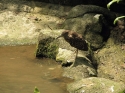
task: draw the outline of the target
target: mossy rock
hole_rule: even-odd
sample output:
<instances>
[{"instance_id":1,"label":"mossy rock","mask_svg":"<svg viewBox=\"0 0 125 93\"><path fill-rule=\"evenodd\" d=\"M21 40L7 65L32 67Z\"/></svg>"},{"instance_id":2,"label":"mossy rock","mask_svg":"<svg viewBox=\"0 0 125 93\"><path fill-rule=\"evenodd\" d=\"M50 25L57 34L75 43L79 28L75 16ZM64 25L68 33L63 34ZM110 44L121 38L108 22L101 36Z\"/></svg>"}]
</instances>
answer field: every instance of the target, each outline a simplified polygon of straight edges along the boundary
<instances>
[{"instance_id":1,"label":"mossy rock","mask_svg":"<svg viewBox=\"0 0 125 93\"><path fill-rule=\"evenodd\" d=\"M69 92L70 93L125 93L125 84L121 82L115 82L111 80L103 78L91 77L92 78L87 78L76 81L72 83L68 84L67 89Z\"/></svg>"},{"instance_id":2,"label":"mossy rock","mask_svg":"<svg viewBox=\"0 0 125 93\"><path fill-rule=\"evenodd\" d=\"M49 36L47 37L44 35L40 41L39 39L39 41L36 52L36 57L40 57L43 58L43 57L55 59L58 52L59 46L58 40L57 40L54 38ZM45 37L44 38L44 36L45 36Z\"/></svg>"}]
</instances>

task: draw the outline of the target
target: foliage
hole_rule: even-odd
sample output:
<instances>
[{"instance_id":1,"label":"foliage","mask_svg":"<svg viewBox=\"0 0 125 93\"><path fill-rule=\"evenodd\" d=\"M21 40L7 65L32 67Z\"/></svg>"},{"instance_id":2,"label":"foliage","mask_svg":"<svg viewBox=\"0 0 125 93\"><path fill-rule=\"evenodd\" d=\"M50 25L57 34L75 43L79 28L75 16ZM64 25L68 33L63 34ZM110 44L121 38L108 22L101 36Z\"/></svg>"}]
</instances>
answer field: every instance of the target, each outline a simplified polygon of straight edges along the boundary
<instances>
[{"instance_id":1,"label":"foliage","mask_svg":"<svg viewBox=\"0 0 125 93\"><path fill-rule=\"evenodd\" d=\"M118 20L125 17L125 16L119 16L121 17L117 17L114 21L113 24L115 25Z\"/></svg>"},{"instance_id":2,"label":"foliage","mask_svg":"<svg viewBox=\"0 0 125 93\"><path fill-rule=\"evenodd\" d=\"M113 3L117 2L118 3L123 0L113 0L107 4L107 7L110 11L110 7Z\"/></svg>"},{"instance_id":3,"label":"foliage","mask_svg":"<svg viewBox=\"0 0 125 93\"><path fill-rule=\"evenodd\" d=\"M113 0L107 4L108 11L109 9L110 11L110 7L113 3L117 2L118 3L123 0ZM122 16L118 17L114 20L113 24L115 25L118 20L125 17L125 16Z\"/></svg>"},{"instance_id":4,"label":"foliage","mask_svg":"<svg viewBox=\"0 0 125 93\"><path fill-rule=\"evenodd\" d=\"M37 87L35 87L34 92L35 93L40 93L40 92Z\"/></svg>"}]
</instances>

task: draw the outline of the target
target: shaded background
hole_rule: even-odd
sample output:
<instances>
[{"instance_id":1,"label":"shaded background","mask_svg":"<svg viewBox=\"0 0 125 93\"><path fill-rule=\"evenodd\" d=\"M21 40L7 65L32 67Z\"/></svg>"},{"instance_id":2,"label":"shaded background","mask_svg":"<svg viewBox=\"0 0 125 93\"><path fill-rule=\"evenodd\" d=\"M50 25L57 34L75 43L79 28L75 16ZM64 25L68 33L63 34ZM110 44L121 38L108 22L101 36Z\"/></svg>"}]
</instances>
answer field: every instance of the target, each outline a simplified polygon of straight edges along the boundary
<instances>
[{"instance_id":1,"label":"shaded background","mask_svg":"<svg viewBox=\"0 0 125 93\"><path fill-rule=\"evenodd\" d=\"M106 8L108 3L113 0L32 0L34 1L38 1L48 3L56 4L69 6L73 6L81 4L83 4L96 5L101 6ZM120 13L124 13L125 9L125 0L121 1L118 5L117 3L113 3L110 8L112 11ZM29 1L33 1L31 0L26 0Z\"/></svg>"}]
</instances>

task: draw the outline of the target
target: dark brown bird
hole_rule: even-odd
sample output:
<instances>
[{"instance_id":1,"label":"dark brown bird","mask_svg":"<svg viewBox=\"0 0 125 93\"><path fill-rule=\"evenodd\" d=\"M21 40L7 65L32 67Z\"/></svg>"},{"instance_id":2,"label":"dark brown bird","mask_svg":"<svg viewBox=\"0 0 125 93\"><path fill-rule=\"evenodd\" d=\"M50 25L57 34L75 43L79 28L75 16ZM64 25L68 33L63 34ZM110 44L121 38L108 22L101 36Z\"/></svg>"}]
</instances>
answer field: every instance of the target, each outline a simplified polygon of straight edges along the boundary
<instances>
[{"instance_id":1,"label":"dark brown bird","mask_svg":"<svg viewBox=\"0 0 125 93\"><path fill-rule=\"evenodd\" d=\"M62 37L73 47L74 47L80 50L88 51L88 44L85 40L82 35L75 32L68 30L64 30L66 31L63 31L61 35L58 37L56 38Z\"/></svg>"},{"instance_id":2,"label":"dark brown bird","mask_svg":"<svg viewBox=\"0 0 125 93\"><path fill-rule=\"evenodd\" d=\"M83 37L82 35L75 32L69 30L65 30L65 32L64 30L60 36L55 39L57 39L61 37L63 37L71 46L76 48L77 49L76 52L76 57L77 59L78 52L78 48L80 50L89 51L90 50L89 47L89 43L87 43L87 42ZM74 66L75 62L74 61L71 65L71 67Z\"/></svg>"}]
</instances>

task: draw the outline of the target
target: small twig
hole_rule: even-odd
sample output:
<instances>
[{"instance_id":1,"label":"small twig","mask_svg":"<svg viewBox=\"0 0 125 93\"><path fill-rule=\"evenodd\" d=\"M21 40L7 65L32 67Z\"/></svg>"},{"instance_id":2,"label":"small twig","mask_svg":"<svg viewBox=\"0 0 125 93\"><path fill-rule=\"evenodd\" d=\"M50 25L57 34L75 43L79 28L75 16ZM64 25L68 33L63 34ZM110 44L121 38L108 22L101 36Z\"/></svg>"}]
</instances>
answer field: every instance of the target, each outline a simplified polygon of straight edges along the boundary
<instances>
[{"instance_id":1,"label":"small twig","mask_svg":"<svg viewBox=\"0 0 125 93\"><path fill-rule=\"evenodd\" d=\"M49 28L53 31L52 29L49 25L45 24L45 25L49 26L47 27Z\"/></svg>"}]
</instances>

